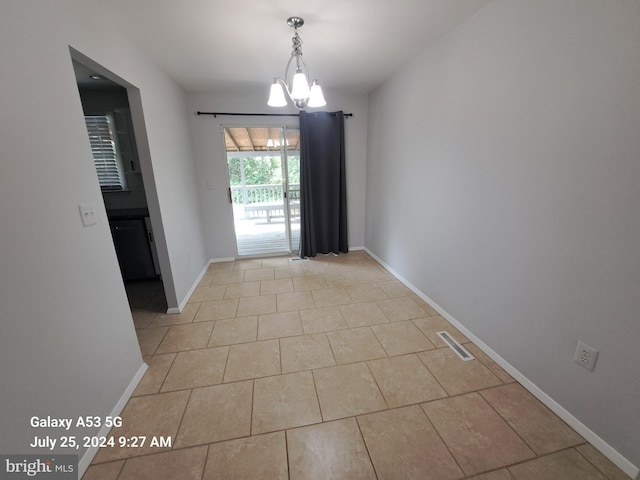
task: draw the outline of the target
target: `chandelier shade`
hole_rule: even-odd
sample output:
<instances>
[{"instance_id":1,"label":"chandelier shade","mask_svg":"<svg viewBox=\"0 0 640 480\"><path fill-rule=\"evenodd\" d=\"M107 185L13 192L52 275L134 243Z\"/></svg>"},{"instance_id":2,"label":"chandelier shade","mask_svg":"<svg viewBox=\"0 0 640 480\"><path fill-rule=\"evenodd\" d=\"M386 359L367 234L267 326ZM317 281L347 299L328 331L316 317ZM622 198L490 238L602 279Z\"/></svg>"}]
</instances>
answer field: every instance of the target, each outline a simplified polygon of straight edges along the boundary
<instances>
[{"instance_id":1,"label":"chandelier shade","mask_svg":"<svg viewBox=\"0 0 640 480\"><path fill-rule=\"evenodd\" d=\"M283 78L274 78L273 82L271 86L269 98L267 104L272 107L281 107L286 106L287 102L285 92L296 107L301 110L306 107L320 107L326 105L323 93L318 81L314 79L310 86L308 68L302 54L302 41L298 34L297 29L304 24L304 20L299 17L290 17L287 21L288 25L294 28L294 36L292 39L292 52L285 69L285 74ZM289 71L293 64L295 67L295 71L292 76L289 84Z\"/></svg>"}]
</instances>

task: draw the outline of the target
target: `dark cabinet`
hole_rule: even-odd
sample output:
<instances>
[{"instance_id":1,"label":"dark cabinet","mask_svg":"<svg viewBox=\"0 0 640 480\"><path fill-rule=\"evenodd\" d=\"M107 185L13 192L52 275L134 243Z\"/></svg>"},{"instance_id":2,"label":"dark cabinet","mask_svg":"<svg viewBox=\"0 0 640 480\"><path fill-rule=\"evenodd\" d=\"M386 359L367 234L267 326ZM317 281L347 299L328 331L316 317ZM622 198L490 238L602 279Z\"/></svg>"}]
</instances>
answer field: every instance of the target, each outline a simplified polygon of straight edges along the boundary
<instances>
[{"instance_id":1,"label":"dark cabinet","mask_svg":"<svg viewBox=\"0 0 640 480\"><path fill-rule=\"evenodd\" d=\"M138 280L152 278L156 276L152 254L144 218L112 220L110 220L111 231L121 271L124 280Z\"/></svg>"}]
</instances>

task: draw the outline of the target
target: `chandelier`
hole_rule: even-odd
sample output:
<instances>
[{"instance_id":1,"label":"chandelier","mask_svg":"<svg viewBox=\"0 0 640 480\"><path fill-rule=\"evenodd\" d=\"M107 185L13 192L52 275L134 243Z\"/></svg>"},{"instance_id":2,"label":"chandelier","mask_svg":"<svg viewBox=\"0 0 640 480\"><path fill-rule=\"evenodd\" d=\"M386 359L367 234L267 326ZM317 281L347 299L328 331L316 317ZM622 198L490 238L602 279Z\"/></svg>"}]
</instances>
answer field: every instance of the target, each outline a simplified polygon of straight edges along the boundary
<instances>
[{"instance_id":1,"label":"chandelier","mask_svg":"<svg viewBox=\"0 0 640 480\"><path fill-rule=\"evenodd\" d=\"M287 101L284 94L285 91L296 107L300 110L306 107L320 107L326 105L322 90L316 79L314 79L310 86L308 81L309 75L308 68L302 54L302 41L298 34L297 29L304 24L304 20L299 17L291 17L287 19L287 24L294 29L294 36L292 39L292 53L286 66L284 78L274 78L273 82L271 86L270 95L267 104L272 107L282 107L287 105ZM295 69L290 84L286 83L289 78L289 71L295 59Z\"/></svg>"}]
</instances>

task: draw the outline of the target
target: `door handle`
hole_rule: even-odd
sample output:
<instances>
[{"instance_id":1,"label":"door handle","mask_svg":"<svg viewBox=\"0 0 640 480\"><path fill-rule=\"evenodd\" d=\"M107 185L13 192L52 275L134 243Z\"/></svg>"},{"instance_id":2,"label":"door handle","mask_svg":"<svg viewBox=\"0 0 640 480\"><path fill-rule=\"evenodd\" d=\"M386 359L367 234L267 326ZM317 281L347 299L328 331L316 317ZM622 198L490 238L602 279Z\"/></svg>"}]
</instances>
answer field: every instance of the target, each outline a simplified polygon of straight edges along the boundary
<instances>
[{"instance_id":1,"label":"door handle","mask_svg":"<svg viewBox=\"0 0 640 480\"><path fill-rule=\"evenodd\" d=\"M231 188L229 186L228 189L228 197L229 203L233 203L232 198Z\"/></svg>"}]
</instances>

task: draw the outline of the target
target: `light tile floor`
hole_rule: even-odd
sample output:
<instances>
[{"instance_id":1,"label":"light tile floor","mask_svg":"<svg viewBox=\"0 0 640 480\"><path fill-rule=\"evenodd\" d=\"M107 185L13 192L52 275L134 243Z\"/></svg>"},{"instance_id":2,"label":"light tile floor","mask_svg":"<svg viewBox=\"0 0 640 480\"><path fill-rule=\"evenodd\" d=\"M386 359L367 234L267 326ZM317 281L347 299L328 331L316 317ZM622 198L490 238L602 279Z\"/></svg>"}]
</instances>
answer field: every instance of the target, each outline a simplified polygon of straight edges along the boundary
<instances>
[{"instance_id":1,"label":"light tile floor","mask_svg":"<svg viewBox=\"0 0 640 480\"><path fill-rule=\"evenodd\" d=\"M525 480L534 479L617 480L629 478L550 411L428 305L362 251L338 256L321 256L306 262L279 257L212 264L180 315L166 315L159 284L134 284L128 289L143 358L150 367L122 413L123 426L111 433L116 437L147 436L143 446L101 448L83 479L89 480L170 479L190 480L277 479L430 479ZM445 329L477 358L464 363L435 333ZM151 446L153 437L171 438L171 447Z\"/></svg>"}]
</instances>

